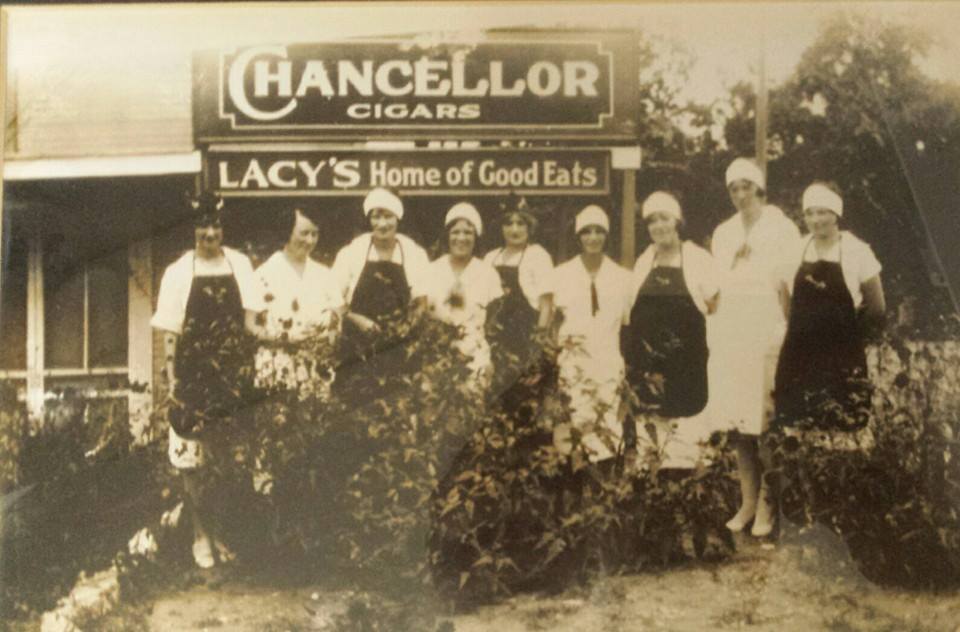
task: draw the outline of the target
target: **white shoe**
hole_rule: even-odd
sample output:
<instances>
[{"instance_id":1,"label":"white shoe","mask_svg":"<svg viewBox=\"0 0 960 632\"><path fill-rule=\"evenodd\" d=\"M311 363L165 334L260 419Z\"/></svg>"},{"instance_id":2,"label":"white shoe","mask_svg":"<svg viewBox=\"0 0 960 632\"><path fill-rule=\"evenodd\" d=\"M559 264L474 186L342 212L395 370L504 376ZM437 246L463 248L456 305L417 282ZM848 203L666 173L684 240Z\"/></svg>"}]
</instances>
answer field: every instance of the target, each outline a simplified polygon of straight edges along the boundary
<instances>
[{"instance_id":1,"label":"white shoe","mask_svg":"<svg viewBox=\"0 0 960 632\"><path fill-rule=\"evenodd\" d=\"M208 569L213 567L215 563L209 538L204 537L194 541L192 548L193 557L197 566L203 569Z\"/></svg>"},{"instance_id":2,"label":"white shoe","mask_svg":"<svg viewBox=\"0 0 960 632\"><path fill-rule=\"evenodd\" d=\"M219 560L224 563L229 563L235 561L236 555L233 551L220 541L214 540L214 545L216 549Z\"/></svg>"},{"instance_id":3,"label":"white shoe","mask_svg":"<svg viewBox=\"0 0 960 632\"><path fill-rule=\"evenodd\" d=\"M726 528L732 532L737 533L742 532L751 521L754 520L756 513L756 508L748 512L741 508L735 516L726 523Z\"/></svg>"},{"instance_id":4,"label":"white shoe","mask_svg":"<svg viewBox=\"0 0 960 632\"><path fill-rule=\"evenodd\" d=\"M751 535L759 538L768 536L773 532L774 526L774 517L769 509L760 508L757 512L751 531Z\"/></svg>"}]
</instances>

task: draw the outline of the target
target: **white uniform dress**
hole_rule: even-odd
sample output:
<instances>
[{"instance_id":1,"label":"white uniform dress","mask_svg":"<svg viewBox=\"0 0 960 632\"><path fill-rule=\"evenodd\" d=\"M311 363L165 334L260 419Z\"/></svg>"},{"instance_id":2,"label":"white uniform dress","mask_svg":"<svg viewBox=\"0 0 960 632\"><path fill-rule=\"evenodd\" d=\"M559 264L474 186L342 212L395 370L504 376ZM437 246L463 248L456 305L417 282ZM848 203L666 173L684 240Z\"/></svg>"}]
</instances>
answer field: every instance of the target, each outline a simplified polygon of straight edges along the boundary
<instances>
[{"instance_id":1,"label":"white uniform dress","mask_svg":"<svg viewBox=\"0 0 960 632\"><path fill-rule=\"evenodd\" d=\"M720 430L736 429L745 434L759 435L768 427L772 406L773 379L778 355L785 331L785 321L778 295L779 280L784 258L794 248L799 236L798 228L775 205L765 205L757 222L746 232L739 212L715 228L712 240L712 252L719 271L720 297L718 311L708 322L708 343L710 351L708 370L710 397L707 409L713 426Z\"/></svg>"},{"instance_id":2,"label":"white uniform dress","mask_svg":"<svg viewBox=\"0 0 960 632\"><path fill-rule=\"evenodd\" d=\"M662 457L662 467L681 468L693 468L700 459L700 443L708 439L713 429L705 415L706 409L697 415L680 419L665 418L655 414L649 415L646 420L654 425L655 435L643 432L643 428L637 427L637 448L641 454L649 447L655 448ZM719 283L716 263L710 253L691 241L683 241L681 256L684 283L694 304L706 318L708 328L711 317L707 316L707 301L716 297L719 290ZM657 247L651 244L636 261L633 270L632 301L636 301L636 297L653 268Z\"/></svg>"},{"instance_id":3,"label":"white uniform dress","mask_svg":"<svg viewBox=\"0 0 960 632\"><path fill-rule=\"evenodd\" d=\"M503 295L499 275L493 267L477 258L472 258L458 278L452 269L449 255L444 255L430 264L427 294L432 314L441 320L463 328L463 334L458 343L459 350L470 358L469 368L475 379L481 378L490 364L490 350L485 337L485 324L487 308L490 302ZM451 305L450 297L456 288L463 295L463 306Z\"/></svg>"},{"instance_id":4,"label":"white uniform dress","mask_svg":"<svg viewBox=\"0 0 960 632\"><path fill-rule=\"evenodd\" d=\"M180 335L182 331L189 296L194 276L208 276L235 275L244 310L259 312L263 306L251 263L245 255L232 249L223 247L224 258L215 264L194 256L194 251L190 250L167 267L162 278L158 295L157 308L151 320L152 327ZM168 454L171 463L178 469L191 469L201 466L205 460L202 441L182 438L170 427Z\"/></svg>"},{"instance_id":5,"label":"white uniform dress","mask_svg":"<svg viewBox=\"0 0 960 632\"><path fill-rule=\"evenodd\" d=\"M302 275L297 272L282 250L276 252L255 271L265 309L265 327L267 335L273 340L294 345L313 335L328 339L332 346L338 331L338 312L343 308L344 300L338 279L330 269L308 257ZM264 345L258 349L256 360L256 386L260 388L280 387L299 391L301 398L314 394L312 386L320 385L327 393L334 374L329 366L322 366L324 358L315 357L314 349L291 353L293 347ZM327 382L325 387L321 381L321 377ZM327 360L332 362L332 355Z\"/></svg>"},{"instance_id":6,"label":"white uniform dress","mask_svg":"<svg viewBox=\"0 0 960 632\"><path fill-rule=\"evenodd\" d=\"M622 437L622 421L619 417L619 390L624 377L624 361L620 351L620 330L628 321L633 296L631 274L605 255L594 281L599 309L593 313L591 294L591 278L581 259L577 256L555 268L550 286L555 306L563 320L559 330L559 341L562 346L573 341L579 343L579 348L561 350L558 359L560 384L571 399L571 424L581 430L583 444L588 450L591 460L600 461L614 456ZM569 453L571 449L571 425L561 424L554 429L554 444L561 453ZM608 431L609 437L603 438L594 430L599 422Z\"/></svg>"}]
</instances>

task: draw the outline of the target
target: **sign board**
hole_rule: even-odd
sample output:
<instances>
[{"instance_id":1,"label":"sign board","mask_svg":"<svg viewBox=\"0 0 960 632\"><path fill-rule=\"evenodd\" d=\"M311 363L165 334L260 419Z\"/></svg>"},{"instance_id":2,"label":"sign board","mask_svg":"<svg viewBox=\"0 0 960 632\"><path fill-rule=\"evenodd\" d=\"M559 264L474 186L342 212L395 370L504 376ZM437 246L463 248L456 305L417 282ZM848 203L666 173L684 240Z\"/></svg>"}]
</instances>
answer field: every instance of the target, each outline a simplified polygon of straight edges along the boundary
<instances>
[{"instance_id":1,"label":"sign board","mask_svg":"<svg viewBox=\"0 0 960 632\"><path fill-rule=\"evenodd\" d=\"M227 197L288 196L335 196L364 195L372 188L380 186L396 189L406 195L504 195L512 192L521 195L608 195L610 191L610 152L606 149L524 149L486 148L466 150L456 149L369 150L353 148L308 148L293 145L279 148L259 148L252 146L212 147L205 155L205 187Z\"/></svg>"},{"instance_id":2,"label":"sign board","mask_svg":"<svg viewBox=\"0 0 960 632\"><path fill-rule=\"evenodd\" d=\"M404 137L408 139L575 138L594 140L635 140L637 135L638 96L637 57L630 33L518 32L491 35L480 41L446 41L420 44L417 38L361 40L320 43L263 45L197 53L193 61L194 140L199 144L245 140L354 140Z\"/></svg>"}]
</instances>

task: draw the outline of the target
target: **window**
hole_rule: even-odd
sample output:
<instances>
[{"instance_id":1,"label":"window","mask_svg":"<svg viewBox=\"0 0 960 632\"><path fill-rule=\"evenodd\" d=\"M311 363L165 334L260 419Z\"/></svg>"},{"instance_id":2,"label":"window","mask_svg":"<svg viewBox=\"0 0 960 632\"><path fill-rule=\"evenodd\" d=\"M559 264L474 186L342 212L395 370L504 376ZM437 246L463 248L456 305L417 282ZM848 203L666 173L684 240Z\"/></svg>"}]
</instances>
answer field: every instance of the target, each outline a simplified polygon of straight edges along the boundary
<instances>
[{"instance_id":1,"label":"window","mask_svg":"<svg viewBox=\"0 0 960 632\"><path fill-rule=\"evenodd\" d=\"M2 282L0 282L0 334L0 371L25 371L27 364L26 358L27 338L27 312L28 256L26 240L12 239L3 250L2 261Z\"/></svg>"},{"instance_id":2,"label":"window","mask_svg":"<svg viewBox=\"0 0 960 632\"><path fill-rule=\"evenodd\" d=\"M58 253L57 248L52 247L44 251L44 365L47 370L71 370L86 371L94 369L121 368L127 366L128 332L128 264L125 250L92 260L73 262Z\"/></svg>"}]
</instances>

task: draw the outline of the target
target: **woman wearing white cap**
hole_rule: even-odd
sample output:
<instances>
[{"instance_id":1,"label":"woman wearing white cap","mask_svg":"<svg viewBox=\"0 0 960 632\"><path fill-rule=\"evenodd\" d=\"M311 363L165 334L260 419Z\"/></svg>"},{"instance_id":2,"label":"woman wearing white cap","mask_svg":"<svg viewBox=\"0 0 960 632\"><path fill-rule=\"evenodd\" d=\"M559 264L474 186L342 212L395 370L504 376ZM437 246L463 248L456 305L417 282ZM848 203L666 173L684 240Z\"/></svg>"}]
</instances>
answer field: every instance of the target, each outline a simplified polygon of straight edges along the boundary
<instances>
[{"instance_id":1,"label":"woman wearing white cap","mask_svg":"<svg viewBox=\"0 0 960 632\"><path fill-rule=\"evenodd\" d=\"M783 253L794 247L799 237L799 230L776 206L765 204L765 178L761 169L749 159L737 158L726 170L727 189L737 212L714 230L711 249L719 272L720 300L717 312L710 320L708 335L710 354L708 369L710 392L709 414L720 429L738 430L737 455L742 501L739 511L726 525L733 531L741 531L752 521L752 533L757 536L769 535L773 528L773 504L772 491L763 476L758 436L768 428L772 405L773 375L785 326L779 295L779 277Z\"/></svg>"},{"instance_id":2,"label":"woman wearing white cap","mask_svg":"<svg viewBox=\"0 0 960 632\"><path fill-rule=\"evenodd\" d=\"M410 238L398 232L398 225L404 214L403 203L395 193L381 188L372 190L363 201L363 210L372 230L357 237L337 253L333 269L339 280L348 309L344 319L344 344L346 357L341 366L339 381L344 382L342 373L355 374L350 365L358 360L364 361L363 366L357 367L363 375L374 380L380 375L402 373L406 357L402 328L412 314L411 305L426 295L429 260L425 250Z\"/></svg>"},{"instance_id":3,"label":"woman wearing white cap","mask_svg":"<svg viewBox=\"0 0 960 632\"><path fill-rule=\"evenodd\" d=\"M708 398L707 364L706 315L713 313L717 306L718 288L714 261L709 253L692 242L680 240L678 229L683 223L682 209L674 196L661 190L651 194L642 204L642 214L653 242L636 261L633 273L634 299L623 347L628 380L655 431L651 435L666 467L694 467L698 457L698 441L706 437L702 423L687 418L696 416L704 409Z\"/></svg>"},{"instance_id":4,"label":"woman wearing white cap","mask_svg":"<svg viewBox=\"0 0 960 632\"><path fill-rule=\"evenodd\" d=\"M481 218L476 208L468 202L460 202L451 207L445 217L445 225L448 247L448 252L430 264L428 297L431 310L435 317L462 328L462 336L458 343L459 350L470 359L469 366L475 384L483 385L489 376L490 352L485 336L485 319L488 305L503 294L498 274L492 266L473 256L477 239L482 235L483 227Z\"/></svg>"},{"instance_id":5,"label":"woman wearing white cap","mask_svg":"<svg viewBox=\"0 0 960 632\"><path fill-rule=\"evenodd\" d=\"M813 183L805 190L802 200L804 221L810 233L790 259L790 269L784 279L784 288L789 298L788 327L776 374L775 402L778 424L789 425L808 420L815 428L853 430L864 425L868 419L870 388L866 372L866 362L859 315L862 310L871 320L881 320L886 309L880 275L881 265L868 245L849 232L840 230L839 222L843 214L843 200L835 190L823 183Z\"/></svg>"},{"instance_id":6,"label":"woman wearing white cap","mask_svg":"<svg viewBox=\"0 0 960 632\"><path fill-rule=\"evenodd\" d=\"M555 307L561 320L558 333L561 350L558 359L560 385L570 397L571 422L558 425L554 432L554 444L563 453L570 453L579 441L592 461L606 461L617 455L622 437L622 423L619 417L619 390L624 374L624 363L620 348L621 329L628 321L632 298L630 273L604 254L609 229L609 220L605 211L597 205L588 205L577 216L574 224L582 254L556 267L550 287Z\"/></svg>"}]
</instances>

